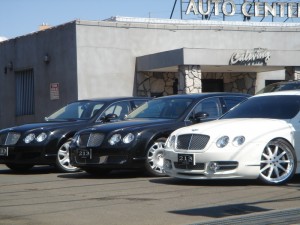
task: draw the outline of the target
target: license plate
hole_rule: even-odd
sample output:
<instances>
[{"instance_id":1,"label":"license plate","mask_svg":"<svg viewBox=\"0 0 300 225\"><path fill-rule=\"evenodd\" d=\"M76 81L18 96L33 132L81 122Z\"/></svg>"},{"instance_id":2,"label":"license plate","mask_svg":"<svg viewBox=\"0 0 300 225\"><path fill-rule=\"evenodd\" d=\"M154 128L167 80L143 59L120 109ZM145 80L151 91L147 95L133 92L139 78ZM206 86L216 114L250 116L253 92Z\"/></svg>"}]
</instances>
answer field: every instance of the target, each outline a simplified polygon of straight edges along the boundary
<instances>
[{"instance_id":1,"label":"license plate","mask_svg":"<svg viewBox=\"0 0 300 225\"><path fill-rule=\"evenodd\" d=\"M78 157L83 159L87 159L87 158L91 159L92 157L92 150L83 149L79 149L81 150L78 150Z\"/></svg>"},{"instance_id":2,"label":"license plate","mask_svg":"<svg viewBox=\"0 0 300 225\"><path fill-rule=\"evenodd\" d=\"M178 164L181 165L194 165L194 155L192 154L178 154Z\"/></svg>"},{"instance_id":3,"label":"license plate","mask_svg":"<svg viewBox=\"0 0 300 225\"><path fill-rule=\"evenodd\" d=\"M1 147L0 150L0 156L8 156L8 148Z\"/></svg>"}]
</instances>

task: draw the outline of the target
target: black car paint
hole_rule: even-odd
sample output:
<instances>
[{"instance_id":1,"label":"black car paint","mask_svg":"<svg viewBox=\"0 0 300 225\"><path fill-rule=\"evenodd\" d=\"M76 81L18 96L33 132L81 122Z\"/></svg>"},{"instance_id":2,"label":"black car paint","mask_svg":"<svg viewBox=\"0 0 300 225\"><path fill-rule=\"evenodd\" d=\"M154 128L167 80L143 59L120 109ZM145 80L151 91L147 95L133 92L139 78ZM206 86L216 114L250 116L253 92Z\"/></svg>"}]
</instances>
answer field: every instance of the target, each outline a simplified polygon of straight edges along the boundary
<instances>
[{"instance_id":1,"label":"black car paint","mask_svg":"<svg viewBox=\"0 0 300 225\"><path fill-rule=\"evenodd\" d=\"M70 158L71 164L82 169L98 167L99 168L111 169L132 168L139 168L144 165L148 149L154 142L156 140L160 138L167 138L175 130L181 127L191 125L194 123L200 122L198 118L189 119L190 114L197 104L203 99L213 97L220 96L220 98L222 109L222 113L224 113L228 110L225 103L221 97L224 95L247 98L251 96L248 95L229 93L205 93L207 94L191 95L183 95L163 97L164 98L172 97L177 98L186 98L186 96L192 96L193 100L192 104L190 104L181 117L177 119L137 119L127 120L110 124L104 124L100 126L95 126L79 131L76 135L88 133L102 133L106 135L100 147L95 147L77 146L73 141L70 146ZM88 159L79 162L80 159L77 156L79 149L85 149L92 150L94 156L98 157L105 156L113 157L120 156L119 161L111 161L107 163L99 163L91 161L88 164ZM118 143L112 147L108 142L108 141L112 135L117 133L123 134L132 133L137 137L131 144Z\"/></svg>"},{"instance_id":2,"label":"black car paint","mask_svg":"<svg viewBox=\"0 0 300 225\"><path fill-rule=\"evenodd\" d=\"M8 146L1 144L0 147L7 147L10 154L7 156L0 156L0 164L6 164L10 163L19 164L48 165L55 165L55 160L57 155L57 151L60 145L61 145L66 141L72 138L75 133L79 130L96 124L102 124L106 122L105 118L99 119L100 114L113 104L117 102L139 100L147 101L152 98L134 97L122 97L118 98L108 98L85 100L80 100L84 102L95 101L105 101L105 107L89 120L75 120L49 121L41 123L33 123L4 129L0 131L0 136L9 132L17 132L22 134L18 142L12 146ZM29 144L24 144L23 140L26 135L30 133L39 133L45 131L48 135L47 139L41 143L33 142ZM131 101L131 107L133 110L134 106Z\"/></svg>"}]
</instances>

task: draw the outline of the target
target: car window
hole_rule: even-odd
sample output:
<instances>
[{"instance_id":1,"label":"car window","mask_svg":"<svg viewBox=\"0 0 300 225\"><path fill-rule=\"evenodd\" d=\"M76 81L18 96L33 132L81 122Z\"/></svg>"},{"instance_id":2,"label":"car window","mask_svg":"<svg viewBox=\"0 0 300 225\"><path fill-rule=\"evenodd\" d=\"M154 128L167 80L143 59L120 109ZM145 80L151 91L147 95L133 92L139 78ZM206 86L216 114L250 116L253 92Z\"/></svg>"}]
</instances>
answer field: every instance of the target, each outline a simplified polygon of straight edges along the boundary
<instances>
[{"instance_id":1,"label":"car window","mask_svg":"<svg viewBox=\"0 0 300 225\"><path fill-rule=\"evenodd\" d=\"M96 110L100 109L104 106L104 102L97 102L82 101L78 102L74 102L67 105L63 107L45 119L53 121L58 120L75 120L79 119L84 120L89 119L95 114Z\"/></svg>"},{"instance_id":2,"label":"car window","mask_svg":"<svg viewBox=\"0 0 300 225\"><path fill-rule=\"evenodd\" d=\"M204 112L208 114L208 117L204 118L208 120L215 119L219 118L222 114L222 111L220 102L218 98L217 97L213 97L211 98L205 99L198 103L196 107L194 109L191 114L195 115L196 114L202 112Z\"/></svg>"},{"instance_id":3,"label":"car window","mask_svg":"<svg viewBox=\"0 0 300 225\"><path fill-rule=\"evenodd\" d=\"M231 109L232 108L247 98L243 97L223 97L223 99L225 103L227 110Z\"/></svg>"},{"instance_id":4,"label":"car window","mask_svg":"<svg viewBox=\"0 0 300 225\"><path fill-rule=\"evenodd\" d=\"M251 98L246 101L242 103L237 107L225 114L221 119L240 118L261 118L284 119L290 119L294 117L298 114L300 107L300 96L282 95L284 96L267 96L257 97Z\"/></svg>"},{"instance_id":5,"label":"car window","mask_svg":"<svg viewBox=\"0 0 300 225\"><path fill-rule=\"evenodd\" d=\"M280 83L275 83L268 85L258 92L255 94L260 94L264 93L280 91L289 90L295 90L300 89L300 82L294 82L289 83L283 82L282 83L278 82Z\"/></svg>"},{"instance_id":6,"label":"car window","mask_svg":"<svg viewBox=\"0 0 300 225\"><path fill-rule=\"evenodd\" d=\"M131 110L134 110L146 102L146 100L134 100L132 101L133 103L133 109Z\"/></svg>"},{"instance_id":7,"label":"car window","mask_svg":"<svg viewBox=\"0 0 300 225\"><path fill-rule=\"evenodd\" d=\"M128 119L139 118L157 118L174 119L178 118L183 115L183 114L188 107L192 102L192 99L188 98L162 98L160 99L155 99L148 102L144 104L140 107L127 116Z\"/></svg>"},{"instance_id":8,"label":"car window","mask_svg":"<svg viewBox=\"0 0 300 225\"><path fill-rule=\"evenodd\" d=\"M111 105L103 112L101 116L107 116L109 114L115 114L119 117L117 118L122 120L129 114L131 107L130 109L130 105L129 101L121 101L123 102L118 102Z\"/></svg>"},{"instance_id":9,"label":"car window","mask_svg":"<svg viewBox=\"0 0 300 225\"><path fill-rule=\"evenodd\" d=\"M95 116L97 113L98 115L98 113L102 107L104 105L102 104L98 104L94 105L94 106L91 113L91 117Z\"/></svg>"}]
</instances>

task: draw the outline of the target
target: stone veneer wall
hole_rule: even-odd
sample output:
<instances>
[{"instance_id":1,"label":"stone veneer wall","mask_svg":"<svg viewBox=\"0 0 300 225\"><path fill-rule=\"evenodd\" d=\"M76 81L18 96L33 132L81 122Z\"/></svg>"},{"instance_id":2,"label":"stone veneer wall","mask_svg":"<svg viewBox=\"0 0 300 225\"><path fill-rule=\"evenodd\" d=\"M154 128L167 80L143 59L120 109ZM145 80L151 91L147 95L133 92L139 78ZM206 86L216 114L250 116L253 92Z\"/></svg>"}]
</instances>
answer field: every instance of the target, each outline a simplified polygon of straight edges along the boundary
<instances>
[{"instance_id":1,"label":"stone veneer wall","mask_svg":"<svg viewBox=\"0 0 300 225\"><path fill-rule=\"evenodd\" d=\"M167 95L171 95L174 94L174 90L176 92L174 89L178 88L178 74L173 72L140 72L137 77L137 95L140 96L149 96L155 97L163 95L163 96Z\"/></svg>"},{"instance_id":2,"label":"stone veneer wall","mask_svg":"<svg viewBox=\"0 0 300 225\"><path fill-rule=\"evenodd\" d=\"M202 79L223 79L224 85L224 92L238 92L245 93L253 95L255 94L256 74L257 73L202 73Z\"/></svg>"},{"instance_id":3,"label":"stone veneer wall","mask_svg":"<svg viewBox=\"0 0 300 225\"><path fill-rule=\"evenodd\" d=\"M156 96L177 94L186 93L201 93L202 91L201 79L222 79L224 83L224 92L238 92L247 93L253 95L255 94L256 73L205 73L200 71L199 67L191 66L183 66L179 71L179 73L169 72L140 72L137 77L137 96Z\"/></svg>"},{"instance_id":4,"label":"stone veneer wall","mask_svg":"<svg viewBox=\"0 0 300 225\"><path fill-rule=\"evenodd\" d=\"M286 67L286 75L285 79L288 80L300 80L300 67Z\"/></svg>"},{"instance_id":5,"label":"stone veneer wall","mask_svg":"<svg viewBox=\"0 0 300 225\"><path fill-rule=\"evenodd\" d=\"M203 78L202 76L201 67L197 65L185 65L179 67L179 93L178 91L179 94L184 93L201 93L202 91L202 86L201 79Z\"/></svg>"}]
</instances>

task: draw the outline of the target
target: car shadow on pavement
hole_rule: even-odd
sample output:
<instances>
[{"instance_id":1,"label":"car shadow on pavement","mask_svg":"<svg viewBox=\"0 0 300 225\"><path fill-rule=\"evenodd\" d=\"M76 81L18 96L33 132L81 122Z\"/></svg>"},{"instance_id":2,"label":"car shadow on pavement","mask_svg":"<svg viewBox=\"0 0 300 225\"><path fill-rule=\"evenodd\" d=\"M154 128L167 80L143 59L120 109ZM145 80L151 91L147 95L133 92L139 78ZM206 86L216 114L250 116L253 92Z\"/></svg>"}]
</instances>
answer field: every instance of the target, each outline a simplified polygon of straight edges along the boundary
<instances>
[{"instance_id":1,"label":"car shadow on pavement","mask_svg":"<svg viewBox=\"0 0 300 225\"><path fill-rule=\"evenodd\" d=\"M59 174L58 176L59 178L74 179L121 179L140 178L147 177L144 172L133 170L118 170L114 171L109 172L111 173L103 174L90 174L85 172L69 173Z\"/></svg>"},{"instance_id":2,"label":"car shadow on pavement","mask_svg":"<svg viewBox=\"0 0 300 225\"><path fill-rule=\"evenodd\" d=\"M48 174L57 173L59 172L55 167L51 166L35 166L29 170L27 170L23 172L17 172L5 167L1 167L0 172L0 174L15 175L21 175L19 174L25 175L42 174Z\"/></svg>"},{"instance_id":3,"label":"car shadow on pavement","mask_svg":"<svg viewBox=\"0 0 300 225\"><path fill-rule=\"evenodd\" d=\"M154 178L148 181L155 183L170 185L174 185L195 186L249 186L258 185L263 186L266 184L263 184L257 180L239 179L216 180L193 180L174 178L169 177L165 177L161 178ZM300 187L300 175L296 175L285 185L288 186Z\"/></svg>"}]
</instances>

